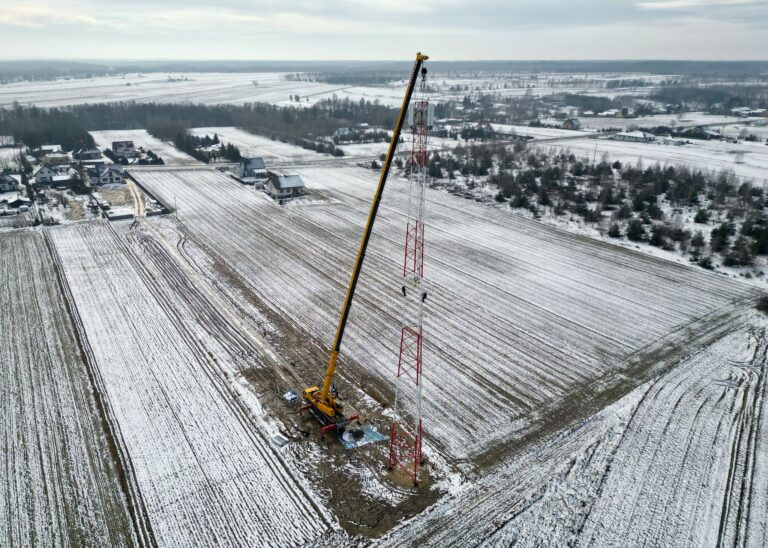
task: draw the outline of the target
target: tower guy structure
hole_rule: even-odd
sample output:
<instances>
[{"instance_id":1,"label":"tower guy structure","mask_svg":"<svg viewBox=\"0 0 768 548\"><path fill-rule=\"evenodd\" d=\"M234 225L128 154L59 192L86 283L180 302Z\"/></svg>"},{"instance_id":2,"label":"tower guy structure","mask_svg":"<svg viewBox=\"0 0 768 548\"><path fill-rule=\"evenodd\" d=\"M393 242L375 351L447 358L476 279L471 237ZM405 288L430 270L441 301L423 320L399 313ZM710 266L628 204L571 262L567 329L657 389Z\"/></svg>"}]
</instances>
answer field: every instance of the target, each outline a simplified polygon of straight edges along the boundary
<instances>
[{"instance_id":1,"label":"tower guy structure","mask_svg":"<svg viewBox=\"0 0 768 548\"><path fill-rule=\"evenodd\" d=\"M425 197L428 169L428 139L433 117L433 108L426 95L427 68L422 66L418 87L408 112L407 122L412 134L412 146L407 166L410 172L408 183L407 217L402 275L402 320L397 368L395 378L395 396L391 429L388 466L390 470L396 469L409 476L415 486L419 481L419 467L423 462L422 449L423 320L427 296L424 281L425 217Z\"/></svg>"}]
</instances>

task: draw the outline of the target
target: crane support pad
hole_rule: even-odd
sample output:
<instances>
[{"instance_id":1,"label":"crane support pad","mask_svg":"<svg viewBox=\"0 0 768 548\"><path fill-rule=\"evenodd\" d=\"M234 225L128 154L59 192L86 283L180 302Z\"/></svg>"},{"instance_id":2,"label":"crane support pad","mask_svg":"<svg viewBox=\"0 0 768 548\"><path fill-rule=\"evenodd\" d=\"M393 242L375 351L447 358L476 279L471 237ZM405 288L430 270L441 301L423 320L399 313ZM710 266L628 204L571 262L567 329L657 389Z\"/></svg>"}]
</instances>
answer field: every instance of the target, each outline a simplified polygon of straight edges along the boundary
<instances>
[{"instance_id":1,"label":"crane support pad","mask_svg":"<svg viewBox=\"0 0 768 548\"><path fill-rule=\"evenodd\" d=\"M342 433L337 433L340 440L345 449L354 449L372 443L387 441L388 437L381 434L375 427L370 424L364 424L352 428L348 428Z\"/></svg>"}]
</instances>

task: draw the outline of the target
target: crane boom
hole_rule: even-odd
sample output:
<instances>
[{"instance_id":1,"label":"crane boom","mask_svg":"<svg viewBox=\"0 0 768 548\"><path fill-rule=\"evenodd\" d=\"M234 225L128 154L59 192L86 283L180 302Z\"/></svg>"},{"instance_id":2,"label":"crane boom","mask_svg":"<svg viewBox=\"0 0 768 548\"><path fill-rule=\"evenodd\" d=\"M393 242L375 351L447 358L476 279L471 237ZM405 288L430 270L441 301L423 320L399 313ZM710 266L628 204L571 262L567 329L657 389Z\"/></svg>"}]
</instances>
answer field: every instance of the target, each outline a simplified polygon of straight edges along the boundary
<instances>
[{"instance_id":1,"label":"crane boom","mask_svg":"<svg viewBox=\"0 0 768 548\"><path fill-rule=\"evenodd\" d=\"M379 178L378 186L375 193L347 291L323 383L321 388L314 386L304 390L304 398L307 404L301 408L313 409L320 412L313 414L331 430L339 424L339 417L342 413L342 407L331 392L332 383L347 321L373 227L397 145L399 140L409 104L423 63L429 57L417 52L416 58L399 114Z\"/></svg>"}]
</instances>

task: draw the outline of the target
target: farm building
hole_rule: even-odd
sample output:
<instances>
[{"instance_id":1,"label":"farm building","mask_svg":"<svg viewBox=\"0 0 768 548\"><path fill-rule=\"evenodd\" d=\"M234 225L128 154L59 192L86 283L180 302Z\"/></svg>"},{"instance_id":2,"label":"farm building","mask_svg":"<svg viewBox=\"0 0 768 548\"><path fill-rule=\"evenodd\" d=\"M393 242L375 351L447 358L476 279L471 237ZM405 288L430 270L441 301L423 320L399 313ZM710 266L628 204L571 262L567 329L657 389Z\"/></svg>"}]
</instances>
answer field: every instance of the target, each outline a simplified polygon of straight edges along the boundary
<instances>
[{"instance_id":1,"label":"farm building","mask_svg":"<svg viewBox=\"0 0 768 548\"><path fill-rule=\"evenodd\" d=\"M266 186L267 193L274 198L279 199L294 197L303 193L304 183L299 175L286 175L279 173L270 171Z\"/></svg>"},{"instance_id":2,"label":"farm building","mask_svg":"<svg viewBox=\"0 0 768 548\"><path fill-rule=\"evenodd\" d=\"M655 141L655 136L649 133L641 131L634 131L632 132L618 133L612 137L613 140L630 142L645 143L649 143Z\"/></svg>"},{"instance_id":3,"label":"farm building","mask_svg":"<svg viewBox=\"0 0 768 548\"><path fill-rule=\"evenodd\" d=\"M676 138L670 136L666 136L661 138L662 144L666 145L675 146L682 146L686 144L686 141L682 139Z\"/></svg>"}]
</instances>

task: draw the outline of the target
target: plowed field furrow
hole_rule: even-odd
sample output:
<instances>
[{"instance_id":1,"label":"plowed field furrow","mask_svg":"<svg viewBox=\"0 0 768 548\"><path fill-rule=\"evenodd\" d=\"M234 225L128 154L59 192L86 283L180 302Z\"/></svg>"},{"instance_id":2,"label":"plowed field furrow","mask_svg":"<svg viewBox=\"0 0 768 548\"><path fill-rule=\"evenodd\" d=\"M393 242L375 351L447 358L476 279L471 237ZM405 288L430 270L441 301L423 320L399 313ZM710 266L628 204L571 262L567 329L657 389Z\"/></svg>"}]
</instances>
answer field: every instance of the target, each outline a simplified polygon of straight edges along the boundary
<instances>
[{"instance_id":1,"label":"plowed field furrow","mask_svg":"<svg viewBox=\"0 0 768 548\"><path fill-rule=\"evenodd\" d=\"M164 546L219 545L294 545L308 542L329 530L330 521L309 498L296 479L225 384L219 361L234 369L229 352L238 348L238 340L201 339L200 323L215 318L215 313L197 308L194 298L184 305L198 314L189 316L164 300L184 287L168 288L179 280L168 270L161 276L151 276L134 253L107 224L98 223L50 231L93 352L131 460L157 543ZM163 266L163 257L150 245L143 246L153 254L154 264Z\"/></svg>"},{"instance_id":2,"label":"plowed field furrow","mask_svg":"<svg viewBox=\"0 0 768 548\"><path fill-rule=\"evenodd\" d=\"M526 424L532 412L551 408L564 398L619 370L625 360L665 338L677 337L684 346L686 324L755 294L753 290L719 277L557 231L482 205L430 190L428 197L427 273L429 294L425 327L425 371L427 392L424 409L432 439L459 458L478 453ZM141 184L163 199L177 199L181 219L191 234L229 264L263 300L325 345L329 345L375 182L375 173L365 169L314 168L300 171L309 187L321 187L333 202L328 205L279 207L265 196L214 171L143 171L135 175ZM385 193L344 342L345 354L386 384L394 365L400 315L400 279L406 184L394 177ZM476 402L455 413L455 394L461 393Z\"/></svg>"},{"instance_id":3,"label":"plowed field furrow","mask_svg":"<svg viewBox=\"0 0 768 548\"><path fill-rule=\"evenodd\" d=\"M0 234L0 308L3 320L0 332L0 415L3 419L0 453L3 457L0 467L0 537L6 546L121 546L138 544L118 478L119 470L113 461L86 367L79 350L74 329L56 278L53 262L40 233Z\"/></svg>"}]
</instances>

